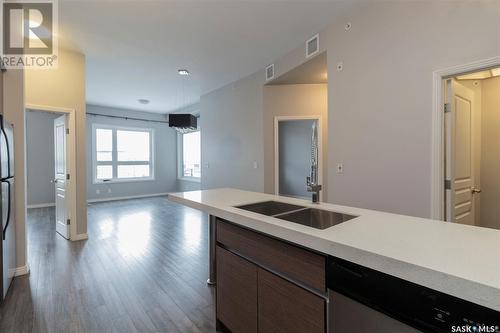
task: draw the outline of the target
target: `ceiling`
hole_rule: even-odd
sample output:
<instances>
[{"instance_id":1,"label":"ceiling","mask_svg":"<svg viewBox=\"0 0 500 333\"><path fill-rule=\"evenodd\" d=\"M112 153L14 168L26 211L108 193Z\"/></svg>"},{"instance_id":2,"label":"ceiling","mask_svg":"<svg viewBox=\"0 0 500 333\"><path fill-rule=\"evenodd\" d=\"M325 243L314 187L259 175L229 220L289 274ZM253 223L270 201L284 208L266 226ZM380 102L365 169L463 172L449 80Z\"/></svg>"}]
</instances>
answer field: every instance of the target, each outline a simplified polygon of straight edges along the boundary
<instances>
[{"instance_id":1,"label":"ceiling","mask_svg":"<svg viewBox=\"0 0 500 333\"><path fill-rule=\"evenodd\" d=\"M318 1L314 0L290 1L236 0L217 1L213 0L175 1L59 0L60 44L85 54L87 63L87 103L153 112L166 113L197 102L201 95L257 71L288 52L325 27L335 19L358 5L358 1ZM179 76L176 71L181 68L187 68L192 74L188 77ZM140 104L137 99L149 99L150 104Z\"/></svg>"},{"instance_id":2,"label":"ceiling","mask_svg":"<svg viewBox=\"0 0 500 333\"><path fill-rule=\"evenodd\" d=\"M268 83L268 85L276 85L299 84L322 84L328 82L327 73L327 54L328 53L324 52L280 76Z\"/></svg>"}]
</instances>

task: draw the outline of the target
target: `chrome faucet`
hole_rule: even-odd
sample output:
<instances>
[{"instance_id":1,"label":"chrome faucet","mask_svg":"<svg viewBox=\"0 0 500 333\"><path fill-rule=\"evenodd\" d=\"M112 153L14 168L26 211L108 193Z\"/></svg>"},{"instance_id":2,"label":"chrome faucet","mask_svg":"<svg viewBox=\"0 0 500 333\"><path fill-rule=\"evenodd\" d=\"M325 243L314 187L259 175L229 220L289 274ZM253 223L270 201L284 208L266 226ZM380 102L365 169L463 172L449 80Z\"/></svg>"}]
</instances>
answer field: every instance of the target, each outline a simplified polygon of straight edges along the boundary
<instances>
[{"instance_id":1,"label":"chrome faucet","mask_svg":"<svg viewBox=\"0 0 500 333\"><path fill-rule=\"evenodd\" d=\"M307 177L307 190L308 192L312 192L312 202L315 203L319 203L320 197L320 192L322 189L322 185L316 184L312 182L311 181L311 177Z\"/></svg>"},{"instance_id":2,"label":"chrome faucet","mask_svg":"<svg viewBox=\"0 0 500 333\"><path fill-rule=\"evenodd\" d=\"M317 123L318 122L314 121L312 126L311 149L311 171L310 176L306 177L307 187L307 191L312 193L312 203L319 203L320 199L320 192L322 189L322 185L318 184L318 163L319 155L318 142Z\"/></svg>"}]
</instances>

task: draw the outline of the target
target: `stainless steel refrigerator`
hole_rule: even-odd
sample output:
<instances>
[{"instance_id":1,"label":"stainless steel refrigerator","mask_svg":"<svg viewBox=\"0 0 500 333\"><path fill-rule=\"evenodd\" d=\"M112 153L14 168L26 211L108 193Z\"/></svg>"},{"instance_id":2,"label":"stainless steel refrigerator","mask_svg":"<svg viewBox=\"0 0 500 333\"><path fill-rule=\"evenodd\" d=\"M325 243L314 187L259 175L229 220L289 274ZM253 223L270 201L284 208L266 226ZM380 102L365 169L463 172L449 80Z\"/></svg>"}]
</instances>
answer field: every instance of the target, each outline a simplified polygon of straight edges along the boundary
<instances>
[{"instance_id":1,"label":"stainless steel refrigerator","mask_svg":"<svg viewBox=\"0 0 500 333\"><path fill-rule=\"evenodd\" d=\"M5 121L3 115L0 115L0 168L1 196L0 205L2 225L2 231L0 236L1 264L0 266L2 283L0 285L1 290L0 295L2 296L0 302L5 298L15 272L16 262L15 222L14 203L14 165L13 130L12 126Z\"/></svg>"}]
</instances>

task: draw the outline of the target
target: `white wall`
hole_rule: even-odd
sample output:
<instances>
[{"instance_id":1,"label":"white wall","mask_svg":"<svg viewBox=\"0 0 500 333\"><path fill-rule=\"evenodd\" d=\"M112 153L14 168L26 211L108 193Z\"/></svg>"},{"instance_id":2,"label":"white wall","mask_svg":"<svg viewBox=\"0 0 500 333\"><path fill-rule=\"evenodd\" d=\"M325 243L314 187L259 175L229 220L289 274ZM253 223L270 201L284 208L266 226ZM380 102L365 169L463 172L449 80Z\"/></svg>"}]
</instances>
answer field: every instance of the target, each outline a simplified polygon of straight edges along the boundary
<instances>
[{"instance_id":1,"label":"white wall","mask_svg":"<svg viewBox=\"0 0 500 333\"><path fill-rule=\"evenodd\" d=\"M26 104L30 105L45 106L74 109L76 121L76 186L77 190L76 199L76 206L77 234L84 235L87 233L87 213L86 190L86 174L84 166L86 159L86 144L85 91L85 58L83 54L60 49L58 57L59 64L57 69L45 70L47 69L30 69L25 71L25 84ZM23 130L22 138L25 134Z\"/></svg>"},{"instance_id":2,"label":"white wall","mask_svg":"<svg viewBox=\"0 0 500 333\"><path fill-rule=\"evenodd\" d=\"M330 167L329 199L333 202L417 216L431 217L431 128L432 106L432 72L447 67L500 55L500 3L496 2L424 2L396 3L392 2L373 5L347 18L352 24L351 30L346 33L341 22L330 28L327 35L329 76L330 126L330 166L342 162L345 168L344 174L339 175ZM335 74L335 66L340 61L344 61L344 71Z\"/></svg>"},{"instance_id":3,"label":"white wall","mask_svg":"<svg viewBox=\"0 0 500 333\"><path fill-rule=\"evenodd\" d=\"M239 81L216 90L203 96L200 100L202 160L202 188L206 189L220 187L231 187L249 190L264 191L263 158L263 133L262 122L263 110L262 106L264 75L264 71L260 71ZM254 161L257 165L257 169L254 168Z\"/></svg>"},{"instance_id":4,"label":"white wall","mask_svg":"<svg viewBox=\"0 0 500 333\"><path fill-rule=\"evenodd\" d=\"M359 9L320 32L320 52L326 50L328 59L329 166L328 175L328 201L343 204L423 217L431 217L431 144L433 71L482 59L491 58L500 55L500 2L420 2L409 2L373 2ZM206 183L210 187L233 185L250 189L261 190L262 178L247 167L249 160L263 155L262 128L252 122L262 116L260 86L264 75L261 71L208 95L211 102L201 106L202 116L215 125L204 128L203 138L210 139L204 145L210 160L216 157L230 161L222 170L232 169L227 173L210 172ZM274 62L277 76L305 62L303 44L300 47ZM243 141L232 149L220 149L218 144L228 147L234 138ZM343 174L337 174L333 166L343 162L345 170ZM231 162L246 154L244 163ZM343 61L343 71L337 72L336 65ZM350 21L353 27L347 32L344 27ZM243 133L237 133L229 124L233 124ZM241 178L226 180L230 177Z\"/></svg>"},{"instance_id":5,"label":"white wall","mask_svg":"<svg viewBox=\"0 0 500 333\"><path fill-rule=\"evenodd\" d=\"M54 178L54 119L61 115L55 113L35 111L31 112L26 112L26 147L27 185L27 200L28 206L45 205L50 205L55 203L55 188L53 183L51 182Z\"/></svg>"},{"instance_id":6,"label":"white wall","mask_svg":"<svg viewBox=\"0 0 500 333\"><path fill-rule=\"evenodd\" d=\"M296 85L272 85L264 87L263 106L264 154L264 178L265 184L264 188L266 193L274 193L274 184L275 180L274 173L275 164L274 147L274 118L277 116L321 116L322 126L322 142L323 156L321 157L323 170L323 184L324 186L321 197L321 201L327 201L327 189L328 151L327 147L328 143L328 103L327 99L328 89L328 84L300 84ZM304 178L304 189L306 185Z\"/></svg>"},{"instance_id":7,"label":"white wall","mask_svg":"<svg viewBox=\"0 0 500 333\"><path fill-rule=\"evenodd\" d=\"M26 240L26 185L25 178L26 174L25 153L25 114L24 110L25 98L25 91L24 87L25 81L25 72L22 70L8 70L3 76L3 112L6 121L12 124L14 128L14 152L15 174L15 208L16 230L16 257L17 267L20 268L27 264L26 251L27 247Z\"/></svg>"},{"instance_id":8,"label":"white wall","mask_svg":"<svg viewBox=\"0 0 500 333\"><path fill-rule=\"evenodd\" d=\"M488 79L481 81L482 89L482 138L481 161L481 187L482 191L481 195L481 225L487 227L500 229L500 207L498 203L500 196L500 151L499 147L500 139L500 77Z\"/></svg>"},{"instance_id":9,"label":"white wall","mask_svg":"<svg viewBox=\"0 0 500 333\"><path fill-rule=\"evenodd\" d=\"M199 182L188 180L181 179L177 179L177 191L193 191L201 189L201 181ZM190 113L194 115L199 116L200 112L200 103L196 103L177 110L172 113ZM181 140L178 134L177 138L178 142L178 150L180 147L179 140ZM198 117L198 126L200 129L200 124L201 120ZM180 153L182 152L178 152L177 158L180 158Z\"/></svg>"},{"instance_id":10,"label":"white wall","mask_svg":"<svg viewBox=\"0 0 500 333\"><path fill-rule=\"evenodd\" d=\"M191 181L177 179L177 184L176 191L182 192L187 191L191 191L200 190L201 188L201 182Z\"/></svg>"},{"instance_id":11,"label":"white wall","mask_svg":"<svg viewBox=\"0 0 500 333\"><path fill-rule=\"evenodd\" d=\"M176 160L177 138L175 130L169 128L167 123L151 122L104 117L99 116L87 115L87 143L88 151L86 163L87 167L87 192L88 200L94 200L156 194L171 192L176 191L177 185ZM154 129L154 134L155 180L99 184L93 184L92 165L92 124L104 124L140 128L149 128ZM119 109L91 105L87 105L87 112L101 114L152 120L167 121L165 115ZM99 194L95 191L99 190Z\"/></svg>"}]
</instances>

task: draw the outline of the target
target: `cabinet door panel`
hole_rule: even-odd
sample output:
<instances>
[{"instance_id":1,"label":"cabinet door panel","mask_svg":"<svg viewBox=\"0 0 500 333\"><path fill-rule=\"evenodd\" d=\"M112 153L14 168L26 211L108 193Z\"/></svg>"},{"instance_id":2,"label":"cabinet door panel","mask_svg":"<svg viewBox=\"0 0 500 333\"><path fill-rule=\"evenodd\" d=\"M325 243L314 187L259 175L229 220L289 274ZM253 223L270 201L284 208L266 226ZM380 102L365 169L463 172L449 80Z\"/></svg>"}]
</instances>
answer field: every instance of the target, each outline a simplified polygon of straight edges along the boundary
<instances>
[{"instance_id":1,"label":"cabinet door panel","mask_svg":"<svg viewBox=\"0 0 500 333\"><path fill-rule=\"evenodd\" d=\"M292 280L316 290L320 293L326 293L326 274L325 270L326 264L326 257L282 241L240 227L233 224L218 220L217 225L217 241L236 253L238 253L259 265L270 270L281 274Z\"/></svg>"},{"instance_id":2,"label":"cabinet door panel","mask_svg":"<svg viewBox=\"0 0 500 333\"><path fill-rule=\"evenodd\" d=\"M217 281L217 319L221 322L230 330L234 333L257 333L257 267L253 264L239 257L220 247L216 247Z\"/></svg>"},{"instance_id":3,"label":"cabinet door panel","mask_svg":"<svg viewBox=\"0 0 500 333\"><path fill-rule=\"evenodd\" d=\"M326 304L325 300L273 274L259 268L258 273L258 299L259 333L283 332L284 333L317 333L325 333L325 308Z\"/></svg>"}]
</instances>

